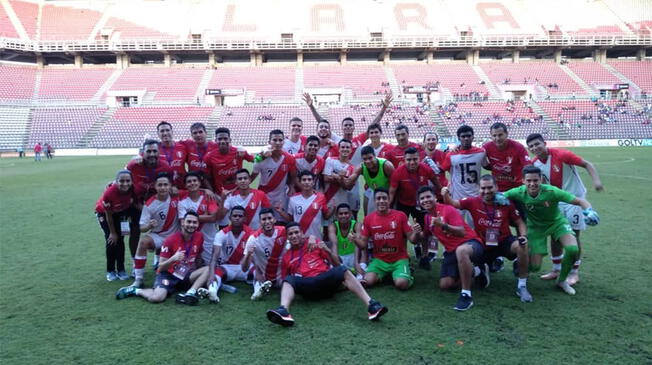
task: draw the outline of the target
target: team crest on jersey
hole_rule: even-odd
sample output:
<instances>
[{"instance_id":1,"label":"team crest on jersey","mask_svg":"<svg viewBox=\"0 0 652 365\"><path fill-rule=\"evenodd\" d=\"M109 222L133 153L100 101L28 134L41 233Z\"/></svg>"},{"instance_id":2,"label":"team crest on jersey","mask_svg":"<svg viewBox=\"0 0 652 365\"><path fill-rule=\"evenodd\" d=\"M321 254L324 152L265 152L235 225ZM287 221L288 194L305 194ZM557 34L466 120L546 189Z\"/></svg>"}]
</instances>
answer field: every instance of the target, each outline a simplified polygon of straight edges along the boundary
<instances>
[{"instance_id":1,"label":"team crest on jersey","mask_svg":"<svg viewBox=\"0 0 652 365\"><path fill-rule=\"evenodd\" d=\"M287 165L282 165L282 171L287 171Z\"/></svg>"},{"instance_id":2,"label":"team crest on jersey","mask_svg":"<svg viewBox=\"0 0 652 365\"><path fill-rule=\"evenodd\" d=\"M396 229L396 223L395 221L391 221L390 225L392 229Z\"/></svg>"},{"instance_id":3,"label":"team crest on jersey","mask_svg":"<svg viewBox=\"0 0 652 365\"><path fill-rule=\"evenodd\" d=\"M319 209L319 205L315 202L314 204L313 202L313 208L315 209Z\"/></svg>"},{"instance_id":4,"label":"team crest on jersey","mask_svg":"<svg viewBox=\"0 0 652 365\"><path fill-rule=\"evenodd\" d=\"M558 165L554 165L553 167L555 171L556 172L560 172L560 169Z\"/></svg>"},{"instance_id":5,"label":"team crest on jersey","mask_svg":"<svg viewBox=\"0 0 652 365\"><path fill-rule=\"evenodd\" d=\"M543 203L544 207L548 208L549 206L550 208L550 203L548 201L544 201Z\"/></svg>"},{"instance_id":6,"label":"team crest on jersey","mask_svg":"<svg viewBox=\"0 0 652 365\"><path fill-rule=\"evenodd\" d=\"M250 208L253 209L255 209L255 203L253 202L250 203Z\"/></svg>"},{"instance_id":7,"label":"team crest on jersey","mask_svg":"<svg viewBox=\"0 0 652 365\"><path fill-rule=\"evenodd\" d=\"M502 214L500 210L497 210L495 214L497 218L501 218Z\"/></svg>"},{"instance_id":8,"label":"team crest on jersey","mask_svg":"<svg viewBox=\"0 0 652 365\"><path fill-rule=\"evenodd\" d=\"M182 155L181 151L177 151L177 157L180 158L182 157Z\"/></svg>"}]
</instances>

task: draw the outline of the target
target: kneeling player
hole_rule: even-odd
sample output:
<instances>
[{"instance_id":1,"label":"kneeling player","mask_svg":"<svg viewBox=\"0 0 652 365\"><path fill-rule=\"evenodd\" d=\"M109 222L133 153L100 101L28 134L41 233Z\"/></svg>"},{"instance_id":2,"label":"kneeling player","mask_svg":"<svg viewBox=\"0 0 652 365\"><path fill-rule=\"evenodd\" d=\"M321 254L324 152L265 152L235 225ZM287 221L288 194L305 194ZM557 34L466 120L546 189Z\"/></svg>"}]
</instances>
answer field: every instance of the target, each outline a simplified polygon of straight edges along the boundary
<instances>
[{"instance_id":1,"label":"kneeling player","mask_svg":"<svg viewBox=\"0 0 652 365\"><path fill-rule=\"evenodd\" d=\"M333 248L333 252L340 257L342 264L355 271L359 275L363 274L366 267L366 250L360 250L356 244L356 236L359 229L359 225L352 215L352 211L350 207L347 203L340 203L336 209L336 220L328 226L328 236Z\"/></svg>"},{"instance_id":2,"label":"kneeling player","mask_svg":"<svg viewBox=\"0 0 652 365\"><path fill-rule=\"evenodd\" d=\"M276 309L267 311L267 318L272 322L285 326L290 326L294 325L294 320L290 314L289 309L296 293L301 295L308 299L322 299L332 297L342 285L358 296L367 306L369 320L376 320L387 312L387 308L371 298L366 291L345 265L340 265L339 257L335 254L323 243L313 236L306 238L299 228L299 223L291 222L286 225L287 235L291 248L283 255L281 268L284 279L281 292L281 306Z\"/></svg>"},{"instance_id":3,"label":"kneeling player","mask_svg":"<svg viewBox=\"0 0 652 365\"><path fill-rule=\"evenodd\" d=\"M563 215L558 206L560 202L581 206L584 214L586 223L590 225L595 225L599 223L599 217L589 202L551 185L542 184L542 174L540 168L533 166L528 166L523 169L524 181L525 185L509 190L503 194L509 199L523 203L527 209L528 213L527 225L530 250L530 271L540 271L542 257L547 255L547 239L550 235L552 239L561 242L564 252L560 274L557 281L557 285L568 294L573 295L577 292L566 280L579 254L576 238L568 221Z\"/></svg>"},{"instance_id":4,"label":"kneeling player","mask_svg":"<svg viewBox=\"0 0 652 365\"><path fill-rule=\"evenodd\" d=\"M493 263L497 257L506 257L511 260L519 259L515 262L518 266L518 281L516 294L520 297L522 302L532 302L532 297L527 289L528 263L527 229L514 204L509 204L509 200L505 199L505 205L496 201L496 194L498 190L495 178L491 175L483 175L480 180L480 196L456 200L451 197L447 187L442 188L442 193L445 202L458 209L466 210L471 214L476 232L480 238L484 238L485 248L485 262L489 264ZM509 224L514 224L517 228L519 234L518 238L512 235Z\"/></svg>"},{"instance_id":5,"label":"kneeling player","mask_svg":"<svg viewBox=\"0 0 652 365\"><path fill-rule=\"evenodd\" d=\"M116 299L122 299L132 296L140 296L153 303L163 302L174 290L181 290L190 287L189 291L177 295L176 301L183 304L195 305L199 302L196 293L198 288L205 284L209 273L207 267L198 268L201 264L201 255L203 243L203 234L197 231L199 224L199 215L193 211L188 211L184 216L181 222L181 231L173 234L166 239L161 248L161 259L154 285L152 289L142 289L131 286L120 288L116 294Z\"/></svg>"},{"instance_id":6,"label":"kneeling player","mask_svg":"<svg viewBox=\"0 0 652 365\"><path fill-rule=\"evenodd\" d=\"M461 213L450 205L436 203L435 191L429 186L422 186L417 193L417 198L422 209L427 212L424 220L425 228L420 236L425 240L433 235L441 242L445 249L443 260L440 271L440 289L454 289L461 286L461 292L454 309L460 311L468 310L473 304L471 289L472 279L475 275L478 279L478 284L482 287L488 286L489 282L488 267L484 261L484 248L478 236L463 219ZM415 231L421 232L421 227L415 224ZM480 265L480 268L473 265Z\"/></svg>"}]
</instances>

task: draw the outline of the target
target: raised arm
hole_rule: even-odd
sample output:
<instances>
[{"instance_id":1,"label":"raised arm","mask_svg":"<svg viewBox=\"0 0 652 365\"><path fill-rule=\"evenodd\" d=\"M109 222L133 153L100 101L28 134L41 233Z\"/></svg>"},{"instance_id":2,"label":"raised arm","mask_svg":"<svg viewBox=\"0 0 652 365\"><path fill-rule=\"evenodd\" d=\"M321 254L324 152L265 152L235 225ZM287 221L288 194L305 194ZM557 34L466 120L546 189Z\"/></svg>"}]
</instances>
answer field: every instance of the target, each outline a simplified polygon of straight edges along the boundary
<instances>
[{"instance_id":1,"label":"raised arm","mask_svg":"<svg viewBox=\"0 0 652 365\"><path fill-rule=\"evenodd\" d=\"M309 108L313 116L318 123L323 119L320 115L318 111L316 109L314 105L313 100L310 94L306 92L303 95L303 100Z\"/></svg>"},{"instance_id":2,"label":"raised arm","mask_svg":"<svg viewBox=\"0 0 652 365\"><path fill-rule=\"evenodd\" d=\"M372 123L380 123L387 109L390 105L393 100L393 97L391 93L390 93L386 95L386 96L381 102L382 106L380 110L374 119Z\"/></svg>"}]
</instances>

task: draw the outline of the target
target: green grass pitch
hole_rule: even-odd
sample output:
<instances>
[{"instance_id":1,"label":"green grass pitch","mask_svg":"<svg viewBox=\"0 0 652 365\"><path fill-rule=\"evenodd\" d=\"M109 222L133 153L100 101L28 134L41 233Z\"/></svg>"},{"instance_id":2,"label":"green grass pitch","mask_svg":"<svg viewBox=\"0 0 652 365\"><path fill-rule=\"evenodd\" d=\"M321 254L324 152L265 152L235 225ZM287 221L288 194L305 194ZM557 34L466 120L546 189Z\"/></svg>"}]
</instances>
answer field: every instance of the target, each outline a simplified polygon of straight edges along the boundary
<instances>
[{"instance_id":1,"label":"green grass pitch","mask_svg":"<svg viewBox=\"0 0 652 365\"><path fill-rule=\"evenodd\" d=\"M585 248L577 296L570 297L532 274L528 283L535 302L523 305L514 294L516 282L509 269L493 275L490 288L474 291L475 306L469 312L457 313L452 308L459 293L436 290L439 263L429 272L417 270L414 288L401 293L388 286L373 288L369 293L391 309L378 324L367 321L365 307L351 293L343 292L330 300L310 303L298 298L291 310L297 322L294 328L281 328L265 320L265 310L278 306L279 292L274 292L259 303L249 301L250 288L240 283L238 294L221 294L221 304L213 305L203 301L198 307L181 306L171 300L155 306L137 298L115 301L115 290L131 282L107 282L104 278L104 239L93 213L94 204L105 185L128 157L69 157L36 163L30 159L1 159L0 166L0 359L3 364L211 363L216 364L323 363L400 364L453 363L513 364L522 363L611 363L634 364L652 363L652 242L652 148L588 148L575 151L596 165L607 190L601 194L590 189L588 198L602 217L601 225L591 228L582 236ZM152 284L151 255L146 274L146 282ZM582 171L589 188L588 174ZM551 267L548 258L543 269Z\"/></svg>"}]
</instances>

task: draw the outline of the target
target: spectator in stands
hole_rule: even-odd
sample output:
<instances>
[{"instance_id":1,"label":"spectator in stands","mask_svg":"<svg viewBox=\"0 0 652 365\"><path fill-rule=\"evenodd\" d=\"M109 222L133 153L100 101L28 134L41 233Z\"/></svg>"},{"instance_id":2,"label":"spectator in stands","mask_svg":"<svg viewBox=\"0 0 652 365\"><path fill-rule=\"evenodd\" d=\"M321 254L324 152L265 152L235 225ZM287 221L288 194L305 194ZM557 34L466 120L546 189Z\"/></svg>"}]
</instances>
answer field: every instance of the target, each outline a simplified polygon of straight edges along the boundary
<instances>
[{"instance_id":1,"label":"spectator in stands","mask_svg":"<svg viewBox=\"0 0 652 365\"><path fill-rule=\"evenodd\" d=\"M36 162L40 162L41 160L42 144L39 142L38 141L34 147L34 157Z\"/></svg>"}]
</instances>

